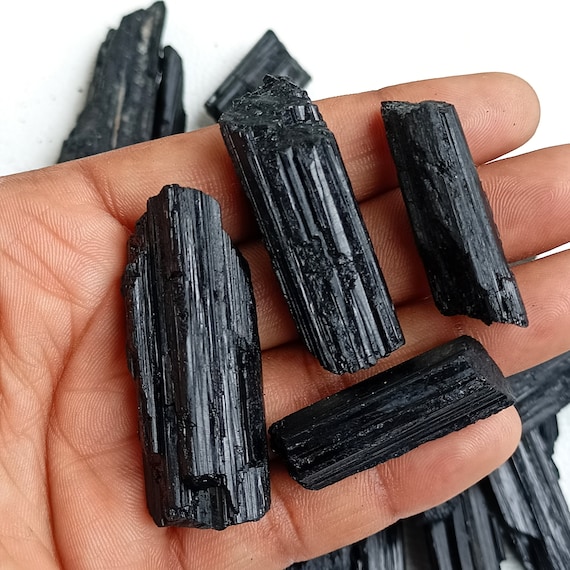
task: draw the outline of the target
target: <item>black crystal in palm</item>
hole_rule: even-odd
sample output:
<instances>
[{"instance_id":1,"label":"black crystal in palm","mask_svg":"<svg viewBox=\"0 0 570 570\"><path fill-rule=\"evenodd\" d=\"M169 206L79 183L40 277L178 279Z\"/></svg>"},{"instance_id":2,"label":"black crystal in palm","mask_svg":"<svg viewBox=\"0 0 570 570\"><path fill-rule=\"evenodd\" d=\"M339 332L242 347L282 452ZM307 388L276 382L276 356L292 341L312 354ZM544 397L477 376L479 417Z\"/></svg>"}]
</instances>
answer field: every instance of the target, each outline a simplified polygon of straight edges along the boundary
<instances>
[{"instance_id":1,"label":"black crystal in palm","mask_svg":"<svg viewBox=\"0 0 570 570\"><path fill-rule=\"evenodd\" d=\"M256 314L248 267L222 228L219 206L215 200L197 190L170 185L149 200L147 211L138 222L128 247L128 263L123 280L123 292L126 302L128 363L138 387L140 434L142 442L148 507L157 524L222 529L230 525L260 519L269 507L268 459L262 396L259 341L256 325Z\"/></svg>"},{"instance_id":2,"label":"black crystal in palm","mask_svg":"<svg viewBox=\"0 0 570 570\"><path fill-rule=\"evenodd\" d=\"M268 77L261 88L239 99L220 119L221 132L243 187L251 202L275 271L301 336L310 350L325 368L335 373L353 372L370 366L403 344L403 336L375 254L357 204L335 139L305 91L283 78Z\"/></svg>"},{"instance_id":3,"label":"black crystal in palm","mask_svg":"<svg viewBox=\"0 0 570 570\"><path fill-rule=\"evenodd\" d=\"M389 144L398 174L400 186L411 222L419 252L424 263L434 300L439 310L445 315L468 315L489 324L493 322L508 323L527 326L527 315L514 276L507 263L488 201L484 192L455 109L451 104L435 101L416 103L385 101L381 108Z\"/></svg>"},{"instance_id":4,"label":"black crystal in palm","mask_svg":"<svg viewBox=\"0 0 570 570\"><path fill-rule=\"evenodd\" d=\"M436 348L317 402L286 417L272 425L269 431L273 448L283 459L292 477L306 488L319 489L403 454L426 442L434 440L498 412L514 403L508 385L501 372L480 343L470 337L464 336Z\"/></svg>"}]
</instances>

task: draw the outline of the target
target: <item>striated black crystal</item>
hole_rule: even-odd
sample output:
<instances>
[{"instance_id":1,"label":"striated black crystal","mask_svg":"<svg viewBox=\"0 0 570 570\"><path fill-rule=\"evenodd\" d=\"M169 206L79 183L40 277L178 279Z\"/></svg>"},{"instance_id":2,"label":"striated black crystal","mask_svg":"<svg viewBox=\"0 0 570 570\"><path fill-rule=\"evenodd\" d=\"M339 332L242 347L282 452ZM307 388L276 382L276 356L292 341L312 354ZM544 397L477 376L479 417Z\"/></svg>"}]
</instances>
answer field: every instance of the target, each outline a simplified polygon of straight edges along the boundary
<instances>
[{"instance_id":1,"label":"striated black crystal","mask_svg":"<svg viewBox=\"0 0 570 570\"><path fill-rule=\"evenodd\" d=\"M485 195L455 109L451 104L435 101L416 103L388 101L382 103L382 111L387 137L397 170L400 186L411 222L419 252L423 260L435 303L443 315L461 314L480 319L486 323L499 322L527 326L527 315L515 279L507 263L488 201Z\"/></svg>"},{"instance_id":2,"label":"striated black crystal","mask_svg":"<svg viewBox=\"0 0 570 570\"><path fill-rule=\"evenodd\" d=\"M555 415L564 407L570 403L570 351L569 351L529 369L509 377L515 399L515 405L521 417L524 432L533 430Z\"/></svg>"},{"instance_id":3,"label":"striated black crystal","mask_svg":"<svg viewBox=\"0 0 570 570\"><path fill-rule=\"evenodd\" d=\"M170 185L148 201L147 213L140 218L128 247L128 262L123 280L127 319L127 350L129 366L138 386L140 429L143 452L148 507L156 524L222 529L230 525L259 519L269 508L268 463L261 381L261 362L254 301L248 267L222 229L219 206L213 199L197 190Z\"/></svg>"},{"instance_id":4,"label":"striated black crystal","mask_svg":"<svg viewBox=\"0 0 570 570\"><path fill-rule=\"evenodd\" d=\"M326 369L338 374L367 368L403 344L403 336L367 231L363 223L335 138L324 122L317 108L303 90L283 78L268 77L261 88L236 101L231 110L223 114L219 122L225 142L243 186L251 202L275 271L301 336L310 350Z\"/></svg>"},{"instance_id":5,"label":"striated black crystal","mask_svg":"<svg viewBox=\"0 0 570 570\"><path fill-rule=\"evenodd\" d=\"M488 476L500 512L504 520L504 524L520 560L526 570L565 570L570 568L570 513L558 481L558 472L539 431L535 429L524 434L517 450L510 460Z\"/></svg>"},{"instance_id":6,"label":"striated black crystal","mask_svg":"<svg viewBox=\"0 0 570 570\"><path fill-rule=\"evenodd\" d=\"M436 348L317 402L286 417L272 425L269 430L272 447L284 460L292 477L305 487L311 489L320 489L349 476L399 456L424 443L443 436L500 411L513 403L508 384L500 371L480 343L470 337L464 336Z\"/></svg>"},{"instance_id":7,"label":"striated black crystal","mask_svg":"<svg viewBox=\"0 0 570 570\"><path fill-rule=\"evenodd\" d=\"M175 49L170 46L165 46L161 60L161 78L157 96L152 138L159 138L184 132L186 123L186 116L183 104L183 83L184 79L182 59Z\"/></svg>"},{"instance_id":8,"label":"striated black crystal","mask_svg":"<svg viewBox=\"0 0 570 570\"><path fill-rule=\"evenodd\" d=\"M497 520L489 509L487 499L480 485L474 485L457 497L423 514L424 524L432 567L441 570L500 570L500 563L506 558L502 537Z\"/></svg>"},{"instance_id":9,"label":"striated black crystal","mask_svg":"<svg viewBox=\"0 0 570 570\"><path fill-rule=\"evenodd\" d=\"M406 570L404 551L403 527L399 524L394 524L384 530L358 542L314 559L308 561L296 563L290 566L288 570Z\"/></svg>"},{"instance_id":10,"label":"striated black crystal","mask_svg":"<svg viewBox=\"0 0 570 570\"><path fill-rule=\"evenodd\" d=\"M230 108L234 100L258 88L262 83L266 75L281 76L289 78L293 83L303 87L309 82L310 76L289 53L284 45L272 30L267 30L264 34L223 82L205 104L206 110L217 121L221 114Z\"/></svg>"},{"instance_id":11,"label":"striated black crystal","mask_svg":"<svg viewBox=\"0 0 570 570\"><path fill-rule=\"evenodd\" d=\"M123 17L118 28L110 30L99 51L85 106L78 118L76 125L63 145L58 161L62 162L92 155L133 144L153 138L157 94L161 69L160 42L165 20L165 4L159 1L151 5L148 9L138 10Z\"/></svg>"}]
</instances>

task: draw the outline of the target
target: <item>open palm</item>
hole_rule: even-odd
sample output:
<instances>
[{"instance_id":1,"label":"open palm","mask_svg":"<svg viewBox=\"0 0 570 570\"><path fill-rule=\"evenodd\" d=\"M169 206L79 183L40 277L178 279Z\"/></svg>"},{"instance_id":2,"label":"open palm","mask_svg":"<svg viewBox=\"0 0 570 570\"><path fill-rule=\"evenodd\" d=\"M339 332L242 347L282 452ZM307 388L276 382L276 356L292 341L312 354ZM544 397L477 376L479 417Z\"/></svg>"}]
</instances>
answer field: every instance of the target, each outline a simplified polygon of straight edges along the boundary
<instances>
[{"instance_id":1,"label":"open palm","mask_svg":"<svg viewBox=\"0 0 570 570\"><path fill-rule=\"evenodd\" d=\"M157 528L146 511L137 427L135 387L126 367L124 313L120 282L126 259L126 241L149 198L170 182L198 188L216 197L221 203L224 225L250 262L257 301L263 354L264 388L268 423L372 373L336 377L322 369L300 344L216 126L43 170L0 179L0 564L2 568L43 569L284 568L293 561L307 559L370 535L401 517L420 512L460 492L504 461L516 446L521 425L511 409L321 491L307 491L291 480L276 460L271 465L272 508L262 520L221 531ZM488 163L525 142L536 129L539 111L534 93L522 80L498 73L427 81L321 102L320 110L336 135L403 327L406 345L374 368L375 372L464 333L480 339L507 375L528 367L570 348L570 253L561 253L514 268L529 315L529 329L506 325L486 326L472 319L442 317L435 308L413 242L383 133L379 109L381 99L450 101L457 107L489 198L509 261L520 261L570 240L570 148L560 147Z\"/></svg>"}]
</instances>

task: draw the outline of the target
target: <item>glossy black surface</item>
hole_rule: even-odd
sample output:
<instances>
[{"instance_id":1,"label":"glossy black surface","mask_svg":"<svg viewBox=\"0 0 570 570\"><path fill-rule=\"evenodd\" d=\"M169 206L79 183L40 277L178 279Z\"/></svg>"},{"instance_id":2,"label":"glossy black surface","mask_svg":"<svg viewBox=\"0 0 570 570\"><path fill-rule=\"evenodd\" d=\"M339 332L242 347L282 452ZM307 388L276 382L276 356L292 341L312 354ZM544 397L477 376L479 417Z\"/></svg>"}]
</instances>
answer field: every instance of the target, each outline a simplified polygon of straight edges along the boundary
<instances>
[{"instance_id":1,"label":"glossy black surface","mask_svg":"<svg viewBox=\"0 0 570 570\"><path fill-rule=\"evenodd\" d=\"M129 242L128 261L123 280L127 320L127 351L129 366L138 387L140 430L143 453L148 507L157 524L222 529L230 525L260 519L270 506L265 420L262 397L260 352L255 307L248 267L222 228L219 205L214 199L196 190L171 185L149 200L146 214L141 217Z\"/></svg>"}]
</instances>

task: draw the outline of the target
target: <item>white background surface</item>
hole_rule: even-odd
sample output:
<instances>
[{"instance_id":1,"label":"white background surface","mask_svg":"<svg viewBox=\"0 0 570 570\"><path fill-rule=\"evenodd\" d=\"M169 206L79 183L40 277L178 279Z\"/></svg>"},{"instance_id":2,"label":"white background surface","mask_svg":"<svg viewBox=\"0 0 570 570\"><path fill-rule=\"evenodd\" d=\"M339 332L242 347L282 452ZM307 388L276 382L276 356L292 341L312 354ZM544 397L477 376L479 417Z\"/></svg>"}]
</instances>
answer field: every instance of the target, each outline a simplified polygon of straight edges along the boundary
<instances>
[{"instance_id":1,"label":"white background surface","mask_svg":"<svg viewBox=\"0 0 570 570\"><path fill-rule=\"evenodd\" d=\"M417 79L485 71L506 71L520 75L535 87L542 104L542 120L536 135L521 151L570 142L569 75L566 64L568 57L568 23L564 1L550 0L534 3L506 0L481 0L463 5L451 0L392 2L353 1L341 3L291 0L281 3L257 0L204 2L169 0L163 44L171 44L182 56L185 67L185 104L188 115L188 131L212 123L203 109L203 102L266 29L271 28L313 77L307 89L313 99L365 90ZM81 108L99 46L110 27L116 27L124 14L151 4L132 0L97 0L89 3L72 0L3 0L0 12L0 68L2 76L0 95L0 175L46 166L53 163ZM563 433L557 445L556 460L562 470L562 486L570 497L570 410L566 409L561 416Z\"/></svg>"}]
</instances>

